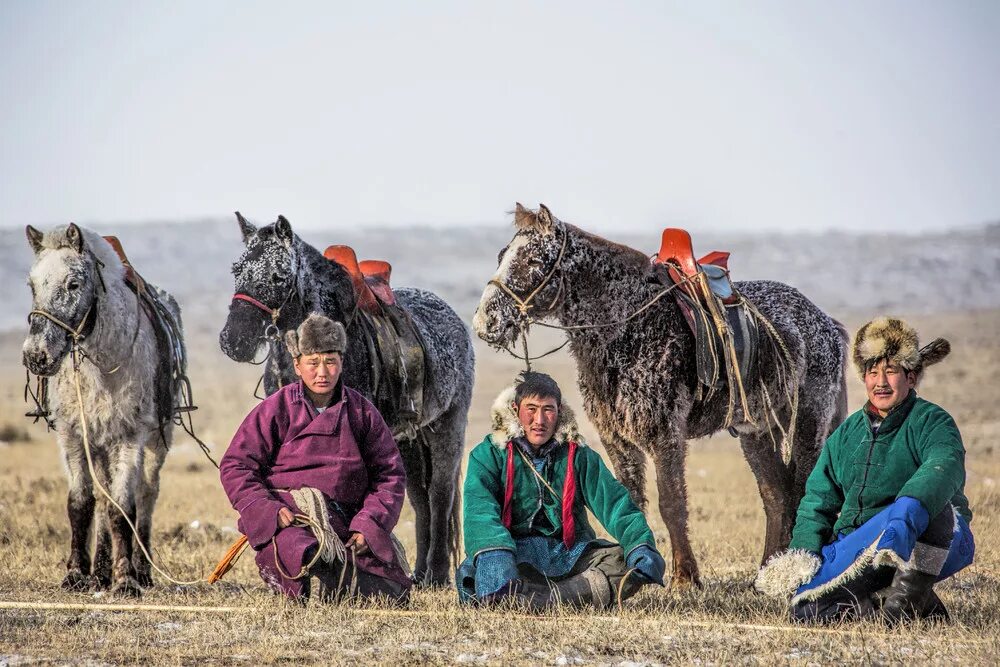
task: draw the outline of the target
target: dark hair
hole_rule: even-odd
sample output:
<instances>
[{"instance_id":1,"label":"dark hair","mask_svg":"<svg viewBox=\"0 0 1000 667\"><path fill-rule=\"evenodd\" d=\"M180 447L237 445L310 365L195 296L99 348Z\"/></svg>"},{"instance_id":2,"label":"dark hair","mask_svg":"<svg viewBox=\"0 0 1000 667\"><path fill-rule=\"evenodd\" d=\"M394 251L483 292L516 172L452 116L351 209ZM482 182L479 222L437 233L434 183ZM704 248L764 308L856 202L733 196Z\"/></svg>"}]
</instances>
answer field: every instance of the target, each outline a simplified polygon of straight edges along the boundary
<instances>
[{"instance_id":1,"label":"dark hair","mask_svg":"<svg viewBox=\"0 0 1000 667\"><path fill-rule=\"evenodd\" d=\"M562 401L561 391L555 380L547 374L529 371L525 371L519 376L515 391L515 404L519 405L524 398L530 396L535 396L539 398L554 398L558 406Z\"/></svg>"}]
</instances>

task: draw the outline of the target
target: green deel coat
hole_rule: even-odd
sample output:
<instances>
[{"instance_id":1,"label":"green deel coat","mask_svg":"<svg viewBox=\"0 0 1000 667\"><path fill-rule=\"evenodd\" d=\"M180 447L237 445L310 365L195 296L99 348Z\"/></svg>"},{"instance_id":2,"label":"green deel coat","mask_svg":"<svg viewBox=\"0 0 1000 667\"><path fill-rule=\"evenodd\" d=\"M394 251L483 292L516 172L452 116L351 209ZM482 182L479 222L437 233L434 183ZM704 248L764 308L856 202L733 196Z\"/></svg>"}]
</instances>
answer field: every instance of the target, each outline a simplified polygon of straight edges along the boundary
<instances>
[{"instance_id":1,"label":"green deel coat","mask_svg":"<svg viewBox=\"0 0 1000 667\"><path fill-rule=\"evenodd\" d=\"M952 417L940 407L919 397L911 390L910 395L884 419L874 440L865 407L851 415L828 438L815 467L807 480L804 497L800 502L790 547L817 552L841 533L850 533L901 497L911 497L921 502L932 518L950 504L969 521L972 516L964 491L965 475L964 461L965 452L959 431Z\"/></svg>"},{"instance_id":2,"label":"green deel coat","mask_svg":"<svg viewBox=\"0 0 1000 667\"><path fill-rule=\"evenodd\" d=\"M502 524L501 516L506 480L506 442L523 434L514 414L504 403L514 398L511 390L500 395L493 413L495 430L473 449L470 455L464 487L464 544L467 557L473 558L481 552L496 549L515 551L514 539L536 534L562 539L561 503L541 483L521 456L515 452L514 461L515 468L511 531ZM568 443L571 438L578 443L574 464L577 486L574 509L576 540L594 540L596 535L588 520L586 510L590 510L605 528L622 546L626 554L642 544L656 549L654 536L643 514L632 501L628 492L606 466L600 455L581 442L571 411L563 404L560 408L560 423L555 437L560 444L541 473L553 490L561 496L567 465Z\"/></svg>"}]
</instances>

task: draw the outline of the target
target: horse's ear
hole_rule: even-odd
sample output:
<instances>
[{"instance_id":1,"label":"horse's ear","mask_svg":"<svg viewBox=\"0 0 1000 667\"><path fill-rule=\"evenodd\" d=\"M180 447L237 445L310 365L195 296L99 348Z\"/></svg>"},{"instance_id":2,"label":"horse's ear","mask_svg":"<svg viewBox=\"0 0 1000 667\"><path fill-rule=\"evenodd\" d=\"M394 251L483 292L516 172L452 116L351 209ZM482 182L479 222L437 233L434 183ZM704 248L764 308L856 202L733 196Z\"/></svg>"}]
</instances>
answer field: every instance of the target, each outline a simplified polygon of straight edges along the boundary
<instances>
[{"instance_id":1,"label":"horse's ear","mask_svg":"<svg viewBox=\"0 0 1000 667\"><path fill-rule=\"evenodd\" d=\"M250 237L257 232L257 228L243 217L239 211L236 211L235 214L237 218L241 233L242 239L245 245L247 244Z\"/></svg>"},{"instance_id":2,"label":"horse's ear","mask_svg":"<svg viewBox=\"0 0 1000 667\"><path fill-rule=\"evenodd\" d=\"M524 229L535 226L537 222L536 215L528 209L524 207L519 203L516 203L515 210L515 226L519 229Z\"/></svg>"},{"instance_id":3,"label":"horse's ear","mask_svg":"<svg viewBox=\"0 0 1000 667\"><path fill-rule=\"evenodd\" d=\"M539 210L537 216L538 221L546 231L552 227L555 219L550 210L545 205L540 203L539 206Z\"/></svg>"},{"instance_id":4,"label":"horse's ear","mask_svg":"<svg viewBox=\"0 0 1000 667\"><path fill-rule=\"evenodd\" d=\"M74 223L70 223L66 232L66 237L70 247L74 248L78 253L82 253L83 249L83 236L79 227Z\"/></svg>"},{"instance_id":5,"label":"horse's ear","mask_svg":"<svg viewBox=\"0 0 1000 667\"><path fill-rule=\"evenodd\" d=\"M277 237L289 247L292 245L293 238L293 234L290 222L282 215L279 215L274 227Z\"/></svg>"},{"instance_id":6,"label":"horse's ear","mask_svg":"<svg viewBox=\"0 0 1000 667\"><path fill-rule=\"evenodd\" d=\"M43 247L42 245L43 233L30 225L27 225L25 229L27 239L33 251L36 255L41 251Z\"/></svg>"}]
</instances>

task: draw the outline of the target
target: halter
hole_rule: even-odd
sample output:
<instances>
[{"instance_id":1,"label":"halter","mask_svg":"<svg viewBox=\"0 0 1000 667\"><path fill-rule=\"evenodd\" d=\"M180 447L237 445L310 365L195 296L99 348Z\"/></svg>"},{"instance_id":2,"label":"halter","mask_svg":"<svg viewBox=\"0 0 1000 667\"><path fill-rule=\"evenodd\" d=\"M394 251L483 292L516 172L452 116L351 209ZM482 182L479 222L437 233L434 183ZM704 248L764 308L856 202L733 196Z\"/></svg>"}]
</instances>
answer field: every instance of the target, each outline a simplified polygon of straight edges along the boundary
<instances>
[{"instance_id":1,"label":"halter","mask_svg":"<svg viewBox=\"0 0 1000 667\"><path fill-rule=\"evenodd\" d=\"M492 278L488 283L497 287L512 299L520 312L521 319L526 321L533 306L532 302L539 293L544 289L560 267L566 248L569 235L563 226L559 226L563 232L563 237L559 253L552 267L543 278L541 282L523 299L497 278ZM546 310L552 310L561 297L563 292L564 281L560 272L560 282L558 291Z\"/></svg>"},{"instance_id":2,"label":"halter","mask_svg":"<svg viewBox=\"0 0 1000 667\"><path fill-rule=\"evenodd\" d=\"M40 309L32 309L27 316L29 324L33 315L38 315L47 319L65 331L70 339L73 350L78 350L83 358L88 360L104 374L109 375L118 371L121 367L131 356L134 351L140 325L141 310L140 295L137 289L136 294L136 322L132 337L128 356L110 370L105 371L83 347L82 342L86 337L83 332L92 314L96 315L95 307L98 302L97 288L95 285L92 302L76 327L71 326L47 311ZM96 264L97 279L103 292L107 293L107 288L101 270L105 264L95 255L91 254Z\"/></svg>"}]
</instances>

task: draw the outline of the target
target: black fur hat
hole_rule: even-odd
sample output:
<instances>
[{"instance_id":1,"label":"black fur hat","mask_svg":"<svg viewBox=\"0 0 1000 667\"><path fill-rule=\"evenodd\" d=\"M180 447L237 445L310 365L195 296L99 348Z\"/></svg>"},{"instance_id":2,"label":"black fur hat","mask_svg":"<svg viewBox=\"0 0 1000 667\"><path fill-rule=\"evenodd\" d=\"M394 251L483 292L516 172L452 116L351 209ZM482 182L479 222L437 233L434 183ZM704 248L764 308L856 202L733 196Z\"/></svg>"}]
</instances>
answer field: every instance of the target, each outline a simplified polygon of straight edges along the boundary
<instances>
[{"instance_id":1,"label":"black fur hat","mask_svg":"<svg viewBox=\"0 0 1000 667\"><path fill-rule=\"evenodd\" d=\"M870 366L884 358L899 364L906 370L916 372L918 382L926 367L942 360L950 353L951 347L947 339L939 338L921 348L916 330L903 320L890 317L879 317L862 326L856 334L852 348L852 358L859 374L862 378Z\"/></svg>"},{"instance_id":2,"label":"black fur hat","mask_svg":"<svg viewBox=\"0 0 1000 667\"><path fill-rule=\"evenodd\" d=\"M314 312L300 325L296 331L289 331L285 333L285 344L293 358L306 355L329 352L337 352L342 354L346 351L347 343L346 332L342 324L331 319L319 313Z\"/></svg>"}]
</instances>

